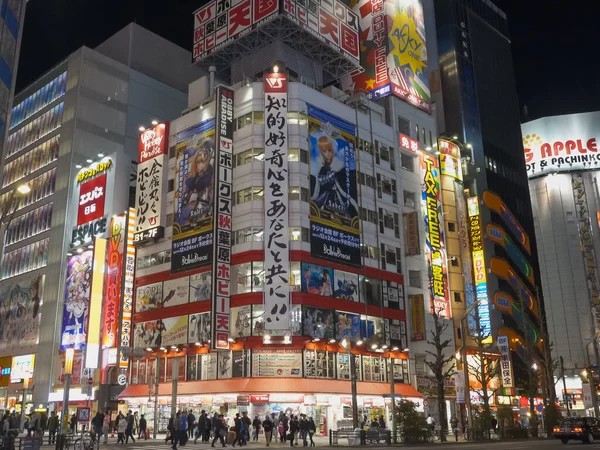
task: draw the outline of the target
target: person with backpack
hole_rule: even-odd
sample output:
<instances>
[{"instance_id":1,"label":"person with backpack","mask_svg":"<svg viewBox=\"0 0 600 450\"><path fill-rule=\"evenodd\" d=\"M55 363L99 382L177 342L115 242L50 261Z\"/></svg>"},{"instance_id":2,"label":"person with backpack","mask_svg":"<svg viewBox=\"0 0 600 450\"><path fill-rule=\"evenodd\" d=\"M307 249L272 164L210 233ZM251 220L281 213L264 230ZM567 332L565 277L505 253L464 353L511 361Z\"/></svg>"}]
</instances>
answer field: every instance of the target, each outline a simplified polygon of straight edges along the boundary
<instances>
[{"instance_id":1,"label":"person with backpack","mask_svg":"<svg viewBox=\"0 0 600 450\"><path fill-rule=\"evenodd\" d=\"M266 442L266 446L269 447L271 442L272 438L273 427L274 425L270 418L268 414L267 414L264 421L262 422L262 426L264 431Z\"/></svg>"},{"instance_id":2,"label":"person with backpack","mask_svg":"<svg viewBox=\"0 0 600 450\"><path fill-rule=\"evenodd\" d=\"M227 447L224 439L227 434L227 427L224 421L223 415L219 415L214 423L214 435L211 446L215 448L215 443L217 439L219 439L223 447ZM217 416L216 412L214 416Z\"/></svg>"}]
</instances>

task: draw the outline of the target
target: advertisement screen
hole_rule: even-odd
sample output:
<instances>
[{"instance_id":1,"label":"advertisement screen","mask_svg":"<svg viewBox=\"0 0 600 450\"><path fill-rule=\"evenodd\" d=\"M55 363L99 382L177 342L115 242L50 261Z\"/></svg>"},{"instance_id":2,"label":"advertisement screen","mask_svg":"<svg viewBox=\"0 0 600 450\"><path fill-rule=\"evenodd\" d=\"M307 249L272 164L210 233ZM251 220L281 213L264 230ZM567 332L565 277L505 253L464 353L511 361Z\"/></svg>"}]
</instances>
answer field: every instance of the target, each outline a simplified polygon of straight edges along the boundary
<instances>
[{"instance_id":1,"label":"advertisement screen","mask_svg":"<svg viewBox=\"0 0 600 450\"><path fill-rule=\"evenodd\" d=\"M181 132L176 135L176 153L174 213L171 272L188 270L210 264L212 253L213 202L214 198L215 160L214 120L211 119Z\"/></svg>"},{"instance_id":2,"label":"advertisement screen","mask_svg":"<svg viewBox=\"0 0 600 450\"><path fill-rule=\"evenodd\" d=\"M361 51L360 62L365 71L343 81L343 88L347 91L361 90L368 93L369 97L373 99L379 98L392 94L427 112L431 112L431 96L427 71L428 63L423 8L420 0L360 0L351 2L354 12L358 14L361 33L360 43Z\"/></svg>"},{"instance_id":3,"label":"advertisement screen","mask_svg":"<svg viewBox=\"0 0 600 450\"><path fill-rule=\"evenodd\" d=\"M310 172L310 190L311 256L328 259L339 263L360 266L360 249L359 222L357 198L357 179L355 155L355 126L311 105L307 105L309 120Z\"/></svg>"},{"instance_id":4,"label":"advertisement screen","mask_svg":"<svg viewBox=\"0 0 600 450\"><path fill-rule=\"evenodd\" d=\"M18 349L36 345L39 331L40 311L40 306L43 298L44 276L40 276L22 280L18 282L6 283L0 288L0 309L1 313L0 326L0 350Z\"/></svg>"},{"instance_id":5,"label":"advertisement screen","mask_svg":"<svg viewBox=\"0 0 600 450\"><path fill-rule=\"evenodd\" d=\"M62 325L61 340L61 350L68 348L81 348L85 345L88 322L91 281L92 275L93 255L93 251L87 251L70 257L67 265L65 289L65 296Z\"/></svg>"}]
</instances>

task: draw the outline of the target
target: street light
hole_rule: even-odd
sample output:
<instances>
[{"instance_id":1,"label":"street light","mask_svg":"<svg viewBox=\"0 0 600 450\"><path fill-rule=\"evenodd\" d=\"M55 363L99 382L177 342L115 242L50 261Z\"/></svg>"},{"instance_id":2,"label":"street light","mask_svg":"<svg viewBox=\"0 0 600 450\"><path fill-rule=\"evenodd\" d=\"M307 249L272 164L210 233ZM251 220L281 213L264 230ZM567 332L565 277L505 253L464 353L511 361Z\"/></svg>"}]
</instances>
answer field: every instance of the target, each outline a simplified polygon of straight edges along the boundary
<instances>
[{"instance_id":1,"label":"street light","mask_svg":"<svg viewBox=\"0 0 600 450\"><path fill-rule=\"evenodd\" d=\"M345 338L340 342L340 346L345 349L349 356L350 377L351 381L352 409L353 431L359 427L357 392L356 367L355 355L351 353L351 342L347 339L349 338Z\"/></svg>"}]
</instances>

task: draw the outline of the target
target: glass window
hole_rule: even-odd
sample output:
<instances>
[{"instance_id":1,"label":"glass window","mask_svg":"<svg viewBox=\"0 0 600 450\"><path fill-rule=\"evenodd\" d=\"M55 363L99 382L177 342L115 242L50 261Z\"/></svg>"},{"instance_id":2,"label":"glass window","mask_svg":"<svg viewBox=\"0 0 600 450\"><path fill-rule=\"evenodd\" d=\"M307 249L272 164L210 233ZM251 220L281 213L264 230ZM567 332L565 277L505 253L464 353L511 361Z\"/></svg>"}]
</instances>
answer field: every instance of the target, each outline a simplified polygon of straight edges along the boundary
<instances>
[{"instance_id":1,"label":"glass window","mask_svg":"<svg viewBox=\"0 0 600 450\"><path fill-rule=\"evenodd\" d=\"M256 125L259 125L264 124L264 112L262 111L254 111L254 119L253 123Z\"/></svg>"},{"instance_id":2,"label":"glass window","mask_svg":"<svg viewBox=\"0 0 600 450\"><path fill-rule=\"evenodd\" d=\"M335 378L335 370L336 362L335 358L336 354L328 351L312 350L306 350L304 355L305 359L305 377L312 378Z\"/></svg>"},{"instance_id":3,"label":"glass window","mask_svg":"<svg viewBox=\"0 0 600 450\"><path fill-rule=\"evenodd\" d=\"M422 288L422 283L420 271L416 270L409 270L409 285L412 287Z\"/></svg>"},{"instance_id":4,"label":"glass window","mask_svg":"<svg viewBox=\"0 0 600 450\"><path fill-rule=\"evenodd\" d=\"M233 280L235 280L234 294L241 294L251 292L252 288L252 263L243 263L232 267Z\"/></svg>"},{"instance_id":5,"label":"glass window","mask_svg":"<svg viewBox=\"0 0 600 450\"><path fill-rule=\"evenodd\" d=\"M407 155L401 152L401 164L402 168L410 172L414 172L414 160L415 158L413 156Z\"/></svg>"},{"instance_id":6,"label":"glass window","mask_svg":"<svg viewBox=\"0 0 600 450\"><path fill-rule=\"evenodd\" d=\"M288 160L291 162L298 162L299 160L299 149L297 148L289 148L288 151Z\"/></svg>"},{"instance_id":7,"label":"glass window","mask_svg":"<svg viewBox=\"0 0 600 450\"><path fill-rule=\"evenodd\" d=\"M300 292L301 288L301 282L300 261L291 261L290 264L290 290L293 292Z\"/></svg>"},{"instance_id":8,"label":"glass window","mask_svg":"<svg viewBox=\"0 0 600 450\"><path fill-rule=\"evenodd\" d=\"M198 376L200 372L198 370L198 361L199 363L198 355L187 355L187 361L186 380L190 381L193 380L198 380L199 378Z\"/></svg>"},{"instance_id":9,"label":"glass window","mask_svg":"<svg viewBox=\"0 0 600 450\"><path fill-rule=\"evenodd\" d=\"M264 288L265 276L264 266L264 262L260 261L254 261L252 264L252 292L262 292Z\"/></svg>"}]
</instances>

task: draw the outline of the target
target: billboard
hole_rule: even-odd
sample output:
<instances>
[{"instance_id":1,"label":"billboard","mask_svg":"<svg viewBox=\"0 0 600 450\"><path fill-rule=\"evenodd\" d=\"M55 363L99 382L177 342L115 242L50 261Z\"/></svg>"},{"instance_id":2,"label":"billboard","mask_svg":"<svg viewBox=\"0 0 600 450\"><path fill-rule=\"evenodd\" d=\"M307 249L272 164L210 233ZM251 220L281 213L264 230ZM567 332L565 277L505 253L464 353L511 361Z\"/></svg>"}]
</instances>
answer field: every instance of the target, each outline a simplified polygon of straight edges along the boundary
<instances>
[{"instance_id":1,"label":"billboard","mask_svg":"<svg viewBox=\"0 0 600 450\"><path fill-rule=\"evenodd\" d=\"M462 173L460 148L457 144L445 139L438 139L438 149L439 153L441 174L450 176L462 182Z\"/></svg>"},{"instance_id":2,"label":"billboard","mask_svg":"<svg viewBox=\"0 0 600 450\"><path fill-rule=\"evenodd\" d=\"M77 226L102 218L104 214L105 199L107 175L103 173L103 175L85 182L80 185L79 192L78 210L77 221Z\"/></svg>"},{"instance_id":3,"label":"billboard","mask_svg":"<svg viewBox=\"0 0 600 450\"><path fill-rule=\"evenodd\" d=\"M429 267L429 280L431 299L431 311L446 319L451 317L448 282L447 261L445 247L445 238L441 194L439 165L437 158L422 151L420 157L421 166L423 173L422 196L422 211L425 224L426 242L425 250Z\"/></svg>"},{"instance_id":4,"label":"billboard","mask_svg":"<svg viewBox=\"0 0 600 450\"><path fill-rule=\"evenodd\" d=\"M357 342L361 337L361 326L360 315L351 313L336 311L335 314L336 322L335 326L337 339L342 340L346 338L353 342Z\"/></svg>"},{"instance_id":5,"label":"billboard","mask_svg":"<svg viewBox=\"0 0 600 450\"><path fill-rule=\"evenodd\" d=\"M598 124L600 120L600 112L584 113L546 117L522 124L522 128L525 162L529 178L560 172L568 172L595 169L599 169L600 156L598 152L600 135Z\"/></svg>"},{"instance_id":6,"label":"billboard","mask_svg":"<svg viewBox=\"0 0 600 450\"><path fill-rule=\"evenodd\" d=\"M136 250L133 244L133 236L135 224L135 209L129 207L129 212L127 220L127 239L125 263L125 270L121 322L119 327L120 339L120 347L124 348L131 346L132 324L133 311L134 289L135 262ZM121 352L119 356L119 365L120 369L125 370L128 368L129 360L127 356Z\"/></svg>"},{"instance_id":7,"label":"billboard","mask_svg":"<svg viewBox=\"0 0 600 450\"><path fill-rule=\"evenodd\" d=\"M392 94L427 112L431 112L431 96L427 71L427 53L423 7L420 0L359 0L351 2L354 12L358 14L361 34L360 39L360 63L365 71L341 81L345 91L366 91L372 100Z\"/></svg>"},{"instance_id":8,"label":"billboard","mask_svg":"<svg viewBox=\"0 0 600 450\"><path fill-rule=\"evenodd\" d=\"M36 345L38 340L40 316L40 307L42 302L45 279L43 275L37 277L22 279L17 282L13 281L5 282L0 288L0 351L19 349Z\"/></svg>"},{"instance_id":9,"label":"billboard","mask_svg":"<svg viewBox=\"0 0 600 450\"><path fill-rule=\"evenodd\" d=\"M183 278L170 279L164 281L162 291L162 307L169 307L188 303L189 299L189 292L190 286L189 277L181 277Z\"/></svg>"},{"instance_id":10,"label":"billboard","mask_svg":"<svg viewBox=\"0 0 600 450\"><path fill-rule=\"evenodd\" d=\"M60 349L64 350L68 348L82 348L86 342L86 336L88 325L88 321L93 259L93 251L86 251L70 257L67 264L65 288L65 294L62 323Z\"/></svg>"},{"instance_id":11,"label":"billboard","mask_svg":"<svg viewBox=\"0 0 600 450\"><path fill-rule=\"evenodd\" d=\"M303 335L308 336L314 339L330 339L335 338L335 326L334 311L332 310L317 308L316 307L302 306L302 319Z\"/></svg>"},{"instance_id":12,"label":"billboard","mask_svg":"<svg viewBox=\"0 0 600 450\"><path fill-rule=\"evenodd\" d=\"M505 388L510 388L514 386L513 374L512 367L511 354L509 344L509 337L505 335L499 335L497 338L497 345L501 355L501 359L500 364L502 386Z\"/></svg>"},{"instance_id":13,"label":"billboard","mask_svg":"<svg viewBox=\"0 0 600 450\"><path fill-rule=\"evenodd\" d=\"M102 348L111 348L117 346L118 324L122 288L123 268L126 234L126 215L115 216L111 219L109 236L104 299L103 314L102 341Z\"/></svg>"},{"instance_id":14,"label":"billboard","mask_svg":"<svg viewBox=\"0 0 600 450\"><path fill-rule=\"evenodd\" d=\"M424 301L422 293L417 295L410 295L409 298L411 307L412 319L412 341L422 341L426 339L425 332L425 322Z\"/></svg>"},{"instance_id":15,"label":"billboard","mask_svg":"<svg viewBox=\"0 0 600 450\"><path fill-rule=\"evenodd\" d=\"M220 86L216 89L216 105L217 155L217 166L215 185L215 196L213 216L215 217L214 229L215 243L212 256L212 287L211 328L212 334L211 349L229 349L230 325L230 300L232 225L232 204L233 196L232 187L233 171L232 167L233 151L233 114L234 94L233 90Z\"/></svg>"},{"instance_id":16,"label":"billboard","mask_svg":"<svg viewBox=\"0 0 600 450\"><path fill-rule=\"evenodd\" d=\"M264 118L265 143L264 148L264 229L265 235L264 246L265 287L263 297L266 330L289 330L291 299L289 293L290 264L289 259L289 226L288 207L289 193L287 103L287 76L282 73L269 73L264 76L264 99L265 103Z\"/></svg>"},{"instance_id":17,"label":"billboard","mask_svg":"<svg viewBox=\"0 0 600 450\"><path fill-rule=\"evenodd\" d=\"M418 156L420 149L420 144L418 140L413 139L409 136L399 132L399 143L400 147Z\"/></svg>"},{"instance_id":18,"label":"billboard","mask_svg":"<svg viewBox=\"0 0 600 450\"><path fill-rule=\"evenodd\" d=\"M188 315L169 318L166 318L162 320L164 327L162 331L162 346L184 344L188 342Z\"/></svg>"},{"instance_id":19,"label":"billboard","mask_svg":"<svg viewBox=\"0 0 600 450\"><path fill-rule=\"evenodd\" d=\"M329 297L333 296L334 280L333 269L313 264L302 262L301 265L301 292Z\"/></svg>"},{"instance_id":20,"label":"billboard","mask_svg":"<svg viewBox=\"0 0 600 450\"><path fill-rule=\"evenodd\" d=\"M138 145L138 159L136 189L136 221L134 237L134 243L140 244L150 240L162 237L164 233L164 227L166 219L164 208L166 204L166 198L168 154L169 122L158 124L140 133Z\"/></svg>"},{"instance_id":21,"label":"billboard","mask_svg":"<svg viewBox=\"0 0 600 450\"><path fill-rule=\"evenodd\" d=\"M490 271L497 276L506 280L514 291L520 297L520 301L537 317L539 317L539 308L536 300L534 296L520 278L513 270L506 260L495 257L490 258Z\"/></svg>"},{"instance_id":22,"label":"billboard","mask_svg":"<svg viewBox=\"0 0 600 450\"><path fill-rule=\"evenodd\" d=\"M355 156L355 125L341 119L311 105L307 105L309 121L310 176L310 200L311 256L328 259L338 263L361 266L358 207L357 200L357 176Z\"/></svg>"},{"instance_id":23,"label":"billboard","mask_svg":"<svg viewBox=\"0 0 600 450\"><path fill-rule=\"evenodd\" d=\"M210 313L200 313L189 315L188 331L188 343L199 343L201 344L206 343L211 339L211 328Z\"/></svg>"},{"instance_id":24,"label":"billboard","mask_svg":"<svg viewBox=\"0 0 600 450\"><path fill-rule=\"evenodd\" d=\"M89 315L85 356L85 367L94 369L98 367L99 357L101 342L101 326L103 323L103 295L105 266L108 244L107 239L99 238L95 238L94 247L94 254L90 294Z\"/></svg>"},{"instance_id":25,"label":"billboard","mask_svg":"<svg viewBox=\"0 0 600 450\"><path fill-rule=\"evenodd\" d=\"M210 119L176 134L175 196L174 203L174 215L172 248L171 271L175 272L193 269L210 264L213 248L213 228L215 173L215 121Z\"/></svg>"}]
</instances>

